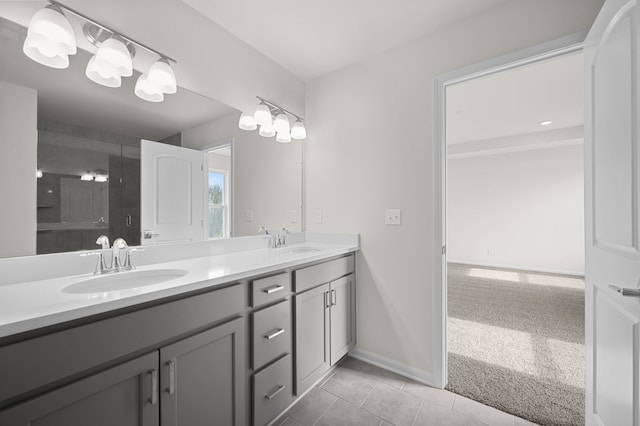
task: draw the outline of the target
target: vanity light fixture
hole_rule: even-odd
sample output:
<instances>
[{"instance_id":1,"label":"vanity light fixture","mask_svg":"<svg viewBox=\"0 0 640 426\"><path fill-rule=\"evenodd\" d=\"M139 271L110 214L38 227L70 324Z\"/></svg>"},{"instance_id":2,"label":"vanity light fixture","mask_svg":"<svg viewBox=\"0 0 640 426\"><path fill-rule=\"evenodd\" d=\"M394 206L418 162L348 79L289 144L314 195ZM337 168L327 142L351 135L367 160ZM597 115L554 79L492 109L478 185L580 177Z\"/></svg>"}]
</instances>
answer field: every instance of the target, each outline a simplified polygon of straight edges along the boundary
<instances>
[{"instance_id":1,"label":"vanity light fixture","mask_svg":"<svg viewBox=\"0 0 640 426\"><path fill-rule=\"evenodd\" d=\"M50 4L37 12L31 19L23 48L24 53L35 61L53 68L67 68L69 64L68 55L76 54L77 48L75 34L64 12L70 13L85 21L83 28L84 35L90 43L97 47L97 52L90 59L85 72L86 76L93 81L107 87L120 87L122 77L129 77L133 75L133 59L136 47L146 50L159 57L146 73L142 74L136 83L135 94L142 99L151 102L161 102L164 98L164 94L172 94L177 92L176 76L169 62L178 63L175 60L135 40L115 31L79 12L55 0L47 0Z\"/></svg>"},{"instance_id":2,"label":"vanity light fixture","mask_svg":"<svg viewBox=\"0 0 640 426\"><path fill-rule=\"evenodd\" d=\"M265 137L271 137L276 136L277 141L283 143L287 143L294 139L299 140L306 139L307 136L303 118L281 107L276 104L257 95L258 100L260 101L253 114L243 112L240 117L238 125L240 129L247 130L255 130L259 125L259 135ZM295 119L293 126L291 125L289 115Z\"/></svg>"}]
</instances>

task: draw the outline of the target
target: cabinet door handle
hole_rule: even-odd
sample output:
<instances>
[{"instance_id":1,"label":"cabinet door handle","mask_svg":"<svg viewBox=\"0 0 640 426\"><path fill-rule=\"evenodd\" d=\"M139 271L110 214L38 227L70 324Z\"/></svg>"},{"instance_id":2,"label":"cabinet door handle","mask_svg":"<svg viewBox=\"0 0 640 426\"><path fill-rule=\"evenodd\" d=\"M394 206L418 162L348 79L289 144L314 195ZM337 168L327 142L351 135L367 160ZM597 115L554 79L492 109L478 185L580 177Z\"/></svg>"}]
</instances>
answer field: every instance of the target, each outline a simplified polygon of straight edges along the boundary
<instances>
[{"instance_id":1,"label":"cabinet door handle","mask_svg":"<svg viewBox=\"0 0 640 426\"><path fill-rule=\"evenodd\" d=\"M269 394L265 394L266 399L270 400L272 399L279 393L284 389L285 389L285 385L278 385L278 387L273 393Z\"/></svg>"},{"instance_id":2,"label":"cabinet door handle","mask_svg":"<svg viewBox=\"0 0 640 426\"><path fill-rule=\"evenodd\" d=\"M330 307L329 292L325 292L324 295L324 297L325 307L328 308Z\"/></svg>"},{"instance_id":3,"label":"cabinet door handle","mask_svg":"<svg viewBox=\"0 0 640 426\"><path fill-rule=\"evenodd\" d=\"M148 372L151 376L151 395L149 399L149 402L153 405L157 404L158 396L158 373L157 369L153 369L148 371Z\"/></svg>"},{"instance_id":4,"label":"cabinet door handle","mask_svg":"<svg viewBox=\"0 0 640 426\"><path fill-rule=\"evenodd\" d=\"M264 335L264 338L268 340L270 340L284 333L285 329L284 328L280 328L268 334Z\"/></svg>"},{"instance_id":5,"label":"cabinet door handle","mask_svg":"<svg viewBox=\"0 0 640 426\"><path fill-rule=\"evenodd\" d=\"M169 382L168 393L172 396L175 392L175 362L172 360L167 362L167 366L169 367Z\"/></svg>"},{"instance_id":6,"label":"cabinet door handle","mask_svg":"<svg viewBox=\"0 0 640 426\"><path fill-rule=\"evenodd\" d=\"M267 294L271 294L282 290L284 289L284 286L282 285L276 285L269 287L262 290L263 292Z\"/></svg>"},{"instance_id":7,"label":"cabinet door handle","mask_svg":"<svg viewBox=\"0 0 640 426\"><path fill-rule=\"evenodd\" d=\"M331 291L331 305L336 305L337 301L337 294L335 289L334 289L332 290Z\"/></svg>"}]
</instances>

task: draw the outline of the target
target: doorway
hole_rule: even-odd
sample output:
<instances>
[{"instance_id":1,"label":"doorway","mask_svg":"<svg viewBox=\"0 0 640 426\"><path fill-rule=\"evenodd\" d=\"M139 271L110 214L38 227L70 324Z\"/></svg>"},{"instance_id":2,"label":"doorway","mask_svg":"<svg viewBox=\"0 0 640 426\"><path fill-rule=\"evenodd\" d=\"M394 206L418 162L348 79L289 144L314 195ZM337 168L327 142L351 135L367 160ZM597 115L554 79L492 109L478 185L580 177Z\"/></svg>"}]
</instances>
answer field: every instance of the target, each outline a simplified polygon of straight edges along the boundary
<instances>
[{"instance_id":1,"label":"doorway","mask_svg":"<svg viewBox=\"0 0 640 426\"><path fill-rule=\"evenodd\" d=\"M498 154L513 157L509 160L516 162L518 155L521 160L541 154L543 148L550 150L551 146L531 148L531 138L525 137L504 139L497 135L475 135L485 144L473 144L461 137L457 144L447 147L446 140L456 136L454 131L447 127L447 114L457 114L458 110L450 111L451 103L446 94L458 85L509 70L522 69L528 65L537 66L545 61L552 61L565 56L577 55L581 50L581 42L584 36L580 34L569 37L449 73L436 79L436 116L435 177L437 198L440 202L436 210L436 288L434 308L437 331L435 338L436 381L444 389L449 377L447 358L449 352L448 343L448 324L447 319L448 303L447 262L452 255L459 260L464 260L472 264L475 255L477 266L482 264L495 267L488 270L478 267L466 268L466 276L472 268L476 274L498 274L518 276L524 275L517 271L495 269L501 266L521 266L526 270L545 270L539 265L528 265L526 261L514 262L513 258L523 260L522 254L505 252L505 241L493 241L493 248L480 238L473 238L473 242L481 242L475 247L465 247L468 253L463 253L447 233L447 153L468 168L473 162L477 166L483 162L487 164L489 156ZM462 217L473 213L478 206L466 206L462 210ZM536 144L551 145L558 140L538 140ZM556 268L546 268L555 272L582 272L573 270L564 270ZM503 218L491 217L499 225L506 225ZM515 175L521 177L523 170L521 166L516 166ZM542 117L534 123L539 127L547 118ZM565 129L565 140L572 139L570 131ZM529 273L535 281L540 278L536 273ZM491 232L490 226L485 226L481 231ZM570 151L572 143L567 142L565 148ZM486 157L479 161L469 159ZM470 253L475 249L476 253L472 257ZM513 124L515 120L509 120L509 124ZM482 172L482 167L474 173ZM474 117L480 121L483 117ZM466 126L464 130L469 130L470 126ZM510 261L504 261L511 255ZM460 114L465 114L462 107ZM582 300L581 309L585 308ZM462 269L456 267L457 273ZM458 167L459 171L466 168Z\"/></svg>"}]
</instances>

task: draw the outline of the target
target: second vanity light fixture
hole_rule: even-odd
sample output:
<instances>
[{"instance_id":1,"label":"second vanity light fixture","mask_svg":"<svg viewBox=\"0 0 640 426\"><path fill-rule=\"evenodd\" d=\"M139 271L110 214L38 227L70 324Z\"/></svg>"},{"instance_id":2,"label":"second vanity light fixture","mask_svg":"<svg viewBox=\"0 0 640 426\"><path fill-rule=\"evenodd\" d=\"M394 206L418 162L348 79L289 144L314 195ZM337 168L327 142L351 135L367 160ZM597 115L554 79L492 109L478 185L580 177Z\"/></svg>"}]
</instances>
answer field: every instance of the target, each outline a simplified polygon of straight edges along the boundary
<instances>
[{"instance_id":1,"label":"second vanity light fixture","mask_svg":"<svg viewBox=\"0 0 640 426\"><path fill-rule=\"evenodd\" d=\"M147 72L140 75L135 86L135 93L139 98L151 102L160 102L164 100L164 95L176 93L177 87L175 75L169 62L177 63L175 60L145 45L107 27L79 12L54 0L48 0L50 4L36 12L30 21L22 51L34 61L52 68L63 69L69 67L69 56L77 53L76 38L71 25L64 13L65 11L79 17L85 21L83 32L88 41L98 48L96 54L88 62L85 74L90 80L107 87L121 87L121 77L129 77L133 75L133 60L136 46L157 55L159 59L151 66Z\"/></svg>"},{"instance_id":2,"label":"second vanity light fixture","mask_svg":"<svg viewBox=\"0 0 640 426\"><path fill-rule=\"evenodd\" d=\"M250 131L255 130L259 127L259 135L266 137L271 137L276 136L276 142L289 143L292 139L301 140L306 139L307 135L303 119L299 116L259 96L256 96L260 102L253 114L246 113L242 113L239 120L239 128ZM291 126L289 116L295 117L295 121Z\"/></svg>"}]
</instances>

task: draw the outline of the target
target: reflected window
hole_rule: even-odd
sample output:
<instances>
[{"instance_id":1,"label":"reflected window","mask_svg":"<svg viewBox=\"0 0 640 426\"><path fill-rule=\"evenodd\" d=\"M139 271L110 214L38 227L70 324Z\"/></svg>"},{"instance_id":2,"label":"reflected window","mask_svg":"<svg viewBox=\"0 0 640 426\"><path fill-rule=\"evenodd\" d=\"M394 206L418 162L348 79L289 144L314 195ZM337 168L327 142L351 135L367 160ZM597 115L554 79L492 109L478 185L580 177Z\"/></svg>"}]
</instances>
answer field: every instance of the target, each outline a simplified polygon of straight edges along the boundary
<instances>
[{"instance_id":1,"label":"reflected window","mask_svg":"<svg viewBox=\"0 0 640 426\"><path fill-rule=\"evenodd\" d=\"M225 144L208 150L207 163L208 161L208 182L207 195L208 217L208 238L226 238L230 237L231 231L231 207L231 144Z\"/></svg>"},{"instance_id":2,"label":"reflected window","mask_svg":"<svg viewBox=\"0 0 640 426\"><path fill-rule=\"evenodd\" d=\"M227 197L227 173L219 170L209 169L208 178L208 210L209 232L209 238L223 238L228 235L227 228L227 212L228 208Z\"/></svg>"}]
</instances>

